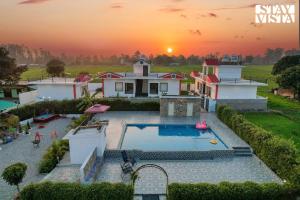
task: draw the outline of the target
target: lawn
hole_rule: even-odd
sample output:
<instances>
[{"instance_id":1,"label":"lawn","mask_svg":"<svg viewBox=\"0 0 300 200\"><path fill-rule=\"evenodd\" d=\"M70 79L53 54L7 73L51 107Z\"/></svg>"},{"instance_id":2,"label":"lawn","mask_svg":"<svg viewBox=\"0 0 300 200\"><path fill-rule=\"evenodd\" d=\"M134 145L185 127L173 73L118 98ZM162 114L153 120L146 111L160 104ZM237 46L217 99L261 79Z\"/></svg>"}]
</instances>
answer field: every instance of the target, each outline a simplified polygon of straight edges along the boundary
<instances>
[{"instance_id":1,"label":"lawn","mask_svg":"<svg viewBox=\"0 0 300 200\"><path fill-rule=\"evenodd\" d=\"M244 114L246 118L250 121L263 128L274 133L275 134L282 137L286 139L291 139L295 144L298 150L300 150L300 120L298 119L293 119L288 116L287 116L273 112L269 112L271 113L246 113ZM298 118L300 113L298 110Z\"/></svg>"},{"instance_id":2,"label":"lawn","mask_svg":"<svg viewBox=\"0 0 300 200\"><path fill-rule=\"evenodd\" d=\"M73 77L84 71L94 75L95 77L98 72L132 72L132 66L108 66L102 65L104 66L66 66L65 69L66 73L68 73L68 76ZM153 71L151 72L179 72L188 74L192 71L194 70L198 70L198 71L202 68L198 65L185 65L183 66L153 66L151 70ZM22 80L37 80L42 78L47 77L46 68L44 67L29 67L28 71L24 72L21 76Z\"/></svg>"}]
</instances>

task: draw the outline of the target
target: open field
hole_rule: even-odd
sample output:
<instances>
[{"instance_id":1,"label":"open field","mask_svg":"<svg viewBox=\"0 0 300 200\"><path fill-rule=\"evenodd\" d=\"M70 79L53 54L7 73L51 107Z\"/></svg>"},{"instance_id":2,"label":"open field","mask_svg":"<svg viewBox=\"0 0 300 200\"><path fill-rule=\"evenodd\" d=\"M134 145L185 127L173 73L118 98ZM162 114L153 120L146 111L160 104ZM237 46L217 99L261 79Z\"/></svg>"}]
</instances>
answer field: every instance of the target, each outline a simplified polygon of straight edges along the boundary
<instances>
[{"instance_id":1,"label":"open field","mask_svg":"<svg viewBox=\"0 0 300 200\"><path fill-rule=\"evenodd\" d=\"M65 72L69 74L68 76L73 77L84 71L94 75L95 77L98 72L132 72L132 66L107 66L102 65L104 66L66 66L65 68ZM151 70L153 71L151 72L180 72L188 74L192 71L195 70L200 70L201 68L200 66L196 65L186 65L184 66L153 66ZM46 72L46 67L29 67L29 70L25 72L21 75L22 80L37 80L41 78L42 77L46 77L48 76Z\"/></svg>"},{"instance_id":2,"label":"open field","mask_svg":"<svg viewBox=\"0 0 300 200\"><path fill-rule=\"evenodd\" d=\"M300 149L300 103L286 98L274 95L270 92L272 88L277 87L274 76L271 73L272 69L272 65L258 65L254 66L248 66L244 68L242 76L245 78L269 83L267 87L260 87L258 93L261 96L268 97L268 109L273 110L277 112L265 113L245 113L246 118L252 122L280 136L294 141L298 149ZM73 77L83 71L85 71L95 76L99 72L104 72L108 71L113 72L128 72L132 71L132 66L66 66L66 72L70 73L69 76ZM194 70L201 70L201 67L197 65L186 65L184 66L174 66L170 67L162 66L153 66L152 71L155 72L180 72L188 74ZM47 76L47 74L44 67L30 67L28 71L22 74L22 80L36 80Z\"/></svg>"}]
</instances>

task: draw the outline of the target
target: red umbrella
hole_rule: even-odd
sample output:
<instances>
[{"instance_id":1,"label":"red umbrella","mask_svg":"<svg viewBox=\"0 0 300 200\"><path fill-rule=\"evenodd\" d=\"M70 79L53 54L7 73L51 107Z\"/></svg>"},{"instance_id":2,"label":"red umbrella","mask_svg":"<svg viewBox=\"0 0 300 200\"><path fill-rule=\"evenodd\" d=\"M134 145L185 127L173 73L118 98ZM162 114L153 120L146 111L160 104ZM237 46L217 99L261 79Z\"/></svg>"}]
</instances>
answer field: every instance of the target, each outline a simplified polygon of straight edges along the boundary
<instances>
[{"instance_id":1,"label":"red umbrella","mask_svg":"<svg viewBox=\"0 0 300 200\"><path fill-rule=\"evenodd\" d=\"M96 104L92 106L86 110L85 109L85 113L95 114L98 113L103 113L107 111L109 108L110 110L110 106L98 104Z\"/></svg>"}]
</instances>

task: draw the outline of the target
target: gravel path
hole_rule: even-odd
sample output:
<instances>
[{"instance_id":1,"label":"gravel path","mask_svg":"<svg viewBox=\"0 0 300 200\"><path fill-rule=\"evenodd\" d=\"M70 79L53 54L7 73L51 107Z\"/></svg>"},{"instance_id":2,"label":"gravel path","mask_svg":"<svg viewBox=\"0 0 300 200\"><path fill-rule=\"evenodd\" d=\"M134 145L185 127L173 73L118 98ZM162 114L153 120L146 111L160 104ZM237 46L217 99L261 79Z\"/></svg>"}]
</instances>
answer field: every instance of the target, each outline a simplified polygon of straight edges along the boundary
<instances>
[{"instance_id":1,"label":"gravel path","mask_svg":"<svg viewBox=\"0 0 300 200\"><path fill-rule=\"evenodd\" d=\"M20 137L11 143L3 145L0 145L0 175L5 168L11 164L18 162L22 162L26 163L28 167L26 175L21 186L22 187L28 183L40 181L44 176L38 173L38 164L42 157L46 149L51 145L52 141L50 135L51 131L56 130L57 132L58 138L62 138L66 133L66 128L69 123L71 119L65 118L61 118L47 123L43 129L38 129L34 126L31 131L32 134L28 135L20 135ZM17 191L15 186L11 186L6 183L1 177L0 179L0 200L6 200L13 199L14 195ZM43 135L41 141L39 148L34 148L31 142L34 137L34 133L38 130Z\"/></svg>"}]
</instances>

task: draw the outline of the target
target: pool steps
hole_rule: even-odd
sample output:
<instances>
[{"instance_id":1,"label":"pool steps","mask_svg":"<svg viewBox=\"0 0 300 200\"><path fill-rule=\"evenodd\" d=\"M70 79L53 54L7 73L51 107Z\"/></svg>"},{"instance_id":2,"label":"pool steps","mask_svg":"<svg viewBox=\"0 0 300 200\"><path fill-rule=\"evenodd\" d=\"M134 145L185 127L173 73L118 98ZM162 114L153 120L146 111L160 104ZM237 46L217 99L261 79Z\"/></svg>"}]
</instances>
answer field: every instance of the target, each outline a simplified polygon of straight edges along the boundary
<instances>
[{"instance_id":1,"label":"pool steps","mask_svg":"<svg viewBox=\"0 0 300 200\"><path fill-rule=\"evenodd\" d=\"M249 147L232 147L232 148L234 151L235 156L242 156L240 157L247 156L252 156L253 154L253 152L251 148Z\"/></svg>"}]
</instances>

